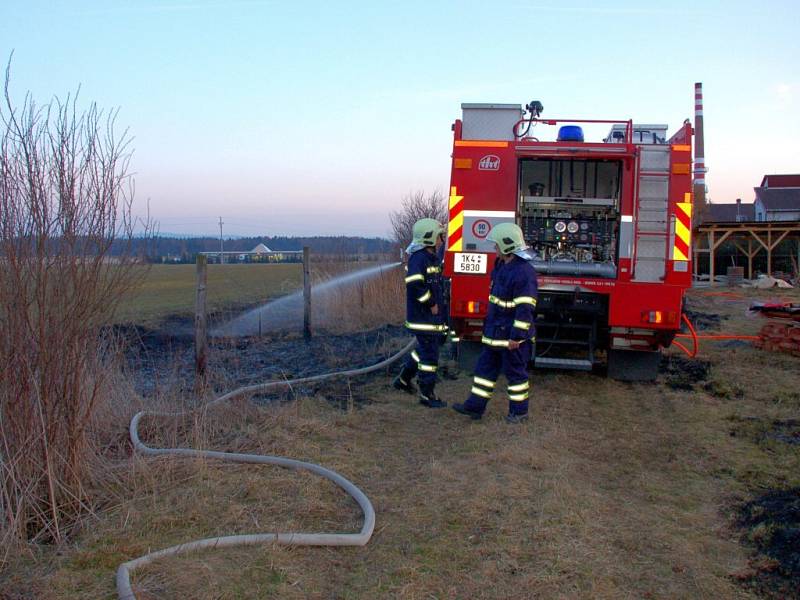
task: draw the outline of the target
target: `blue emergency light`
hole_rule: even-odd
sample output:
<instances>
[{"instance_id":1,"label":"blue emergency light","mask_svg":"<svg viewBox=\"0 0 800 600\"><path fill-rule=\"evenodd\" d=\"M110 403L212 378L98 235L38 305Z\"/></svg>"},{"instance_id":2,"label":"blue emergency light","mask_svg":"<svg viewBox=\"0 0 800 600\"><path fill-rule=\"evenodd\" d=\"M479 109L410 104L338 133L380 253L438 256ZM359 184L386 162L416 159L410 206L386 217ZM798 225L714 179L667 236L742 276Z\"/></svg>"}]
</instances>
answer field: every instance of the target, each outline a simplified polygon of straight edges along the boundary
<instances>
[{"instance_id":1,"label":"blue emergency light","mask_svg":"<svg viewBox=\"0 0 800 600\"><path fill-rule=\"evenodd\" d=\"M557 141L571 141L584 142L584 136L582 128L580 126L570 125L566 125L559 128Z\"/></svg>"}]
</instances>

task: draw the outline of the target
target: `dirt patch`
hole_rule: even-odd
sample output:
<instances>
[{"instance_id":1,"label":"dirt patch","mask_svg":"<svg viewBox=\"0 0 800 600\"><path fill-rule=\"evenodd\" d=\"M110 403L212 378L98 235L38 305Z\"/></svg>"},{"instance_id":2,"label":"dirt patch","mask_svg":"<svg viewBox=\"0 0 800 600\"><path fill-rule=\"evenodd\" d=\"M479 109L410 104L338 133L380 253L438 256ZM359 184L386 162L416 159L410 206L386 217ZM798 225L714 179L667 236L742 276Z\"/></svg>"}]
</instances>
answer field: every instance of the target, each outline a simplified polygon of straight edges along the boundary
<instances>
[{"instance_id":1,"label":"dirt patch","mask_svg":"<svg viewBox=\"0 0 800 600\"><path fill-rule=\"evenodd\" d=\"M734 576L747 587L766 598L800 598L800 487L783 490L772 490L743 505L740 509L737 525L746 530L743 538L746 543L756 547L758 554L751 559L747 570Z\"/></svg>"},{"instance_id":2,"label":"dirt patch","mask_svg":"<svg viewBox=\"0 0 800 600\"><path fill-rule=\"evenodd\" d=\"M694 389L695 384L703 382L708 378L710 367L710 363L699 359L692 359L679 355L663 355L659 367L659 372L663 377L664 384L673 389L689 391Z\"/></svg>"},{"instance_id":3,"label":"dirt patch","mask_svg":"<svg viewBox=\"0 0 800 600\"><path fill-rule=\"evenodd\" d=\"M715 330L719 330L722 321L727 320L727 316L718 314L696 311L684 308L684 313L692 324L696 331ZM684 323L682 323L682 332L689 333L688 329Z\"/></svg>"}]
</instances>

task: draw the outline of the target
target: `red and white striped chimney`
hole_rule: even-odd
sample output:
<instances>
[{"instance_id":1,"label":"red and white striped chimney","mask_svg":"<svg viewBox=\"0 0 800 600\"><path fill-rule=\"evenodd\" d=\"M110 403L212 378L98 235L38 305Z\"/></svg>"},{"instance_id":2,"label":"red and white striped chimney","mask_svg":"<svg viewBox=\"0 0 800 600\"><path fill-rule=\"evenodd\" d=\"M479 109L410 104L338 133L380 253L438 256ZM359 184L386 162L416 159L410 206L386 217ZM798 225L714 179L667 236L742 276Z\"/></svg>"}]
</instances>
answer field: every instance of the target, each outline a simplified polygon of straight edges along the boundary
<instances>
[{"instance_id":1,"label":"red and white striped chimney","mask_svg":"<svg viewBox=\"0 0 800 600\"><path fill-rule=\"evenodd\" d=\"M704 153L703 107L702 83L695 83L695 144L694 149L695 153L694 160L694 197L695 205L699 207L704 207L706 202L706 192L705 174L707 170L705 166Z\"/></svg>"}]
</instances>

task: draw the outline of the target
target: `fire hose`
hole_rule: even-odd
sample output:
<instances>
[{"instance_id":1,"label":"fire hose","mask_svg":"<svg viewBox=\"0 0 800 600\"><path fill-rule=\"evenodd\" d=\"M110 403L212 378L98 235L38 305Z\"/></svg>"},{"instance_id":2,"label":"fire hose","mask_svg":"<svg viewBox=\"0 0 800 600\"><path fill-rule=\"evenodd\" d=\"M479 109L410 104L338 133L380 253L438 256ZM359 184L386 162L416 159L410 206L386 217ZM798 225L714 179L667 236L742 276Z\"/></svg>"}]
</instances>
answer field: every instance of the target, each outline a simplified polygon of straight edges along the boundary
<instances>
[{"instance_id":1,"label":"fire hose","mask_svg":"<svg viewBox=\"0 0 800 600\"><path fill-rule=\"evenodd\" d=\"M122 600L136 600L130 582L130 573L161 558L205 549L273 543L301 546L364 546L370 541L375 525L375 511L368 497L354 484L336 472L316 464L283 457L182 448L151 448L140 440L138 429L140 420L146 416L173 417L182 416L201 409L193 411L176 413L160 413L140 410L132 419L129 428L130 435L135 451L147 456L174 455L184 457L207 458L239 463L268 464L296 470L306 470L330 480L344 490L359 504L364 516L362 528L358 533L272 533L250 534L214 537L184 543L146 554L121 564L117 569L116 578L118 597ZM292 380L272 381L239 388L225 394L204 405L203 410L243 395L259 393L283 387L311 383L341 377L352 377L367 374L388 366L398 360L414 347L416 340L412 340L392 356L374 365L357 369L329 373ZM699 335L684 313L682 317L690 332L675 337L693 339L693 348L690 350L680 342L672 342L692 358L697 355L699 348L699 339L759 339L755 336L719 335Z\"/></svg>"},{"instance_id":2,"label":"fire hose","mask_svg":"<svg viewBox=\"0 0 800 600\"><path fill-rule=\"evenodd\" d=\"M683 344L677 341L673 341L673 344L679 348L691 358L697 357L699 349L699 339L718 340L758 340L759 336L722 334L716 335L698 335L692 324L684 313L682 318L688 328L690 333L686 334L677 334L675 338L691 338L693 342L693 348L690 350Z\"/></svg>"},{"instance_id":3,"label":"fire hose","mask_svg":"<svg viewBox=\"0 0 800 600\"><path fill-rule=\"evenodd\" d=\"M141 442L138 432L139 421L145 416L182 416L195 411L176 413L159 413L141 410L132 419L129 429L132 442L136 451L148 456L171 455L185 457L208 458L241 463L268 464L296 470L306 470L330 480L344 490L359 504L364 516L362 528L358 533L269 533L225 536L202 539L177 545L141 556L120 565L117 570L116 581L119 600L136 600L130 582L130 573L161 558L203 549L273 543L302 546L364 546L369 542L375 526L375 511L368 497L354 484L336 472L315 464L282 457L179 448L152 448ZM381 369L395 362L411 350L415 343L413 339L400 351L377 364L362 368L324 374L292 380L273 381L239 388L221 396L205 405L203 409L222 403L238 396L262 392L282 387L315 382L340 377L350 377L362 375Z\"/></svg>"}]
</instances>

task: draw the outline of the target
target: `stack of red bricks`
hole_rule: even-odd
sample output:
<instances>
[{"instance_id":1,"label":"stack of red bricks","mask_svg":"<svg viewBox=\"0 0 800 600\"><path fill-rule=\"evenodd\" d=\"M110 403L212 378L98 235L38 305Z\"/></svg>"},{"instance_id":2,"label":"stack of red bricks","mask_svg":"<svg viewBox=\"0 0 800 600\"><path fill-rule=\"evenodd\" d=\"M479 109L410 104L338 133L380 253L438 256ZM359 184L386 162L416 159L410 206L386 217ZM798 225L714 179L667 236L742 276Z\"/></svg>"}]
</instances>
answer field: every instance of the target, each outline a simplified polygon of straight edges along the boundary
<instances>
[{"instance_id":1,"label":"stack of red bricks","mask_svg":"<svg viewBox=\"0 0 800 600\"><path fill-rule=\"evenodd\" d=\"M771 351L778 351L788 353L800 357L800 323L790 321L788 322L781 322L772 320L763 326L759 334L759 339L754 341L754 345L760 348Z\"/></svg>"}]
</instances>

